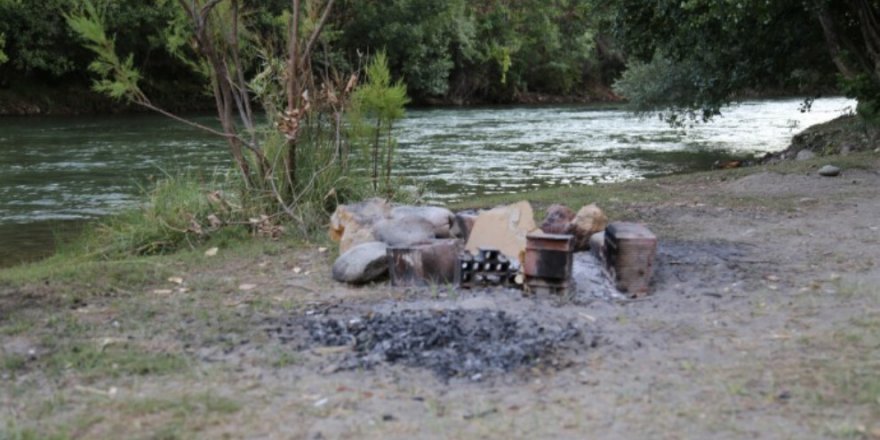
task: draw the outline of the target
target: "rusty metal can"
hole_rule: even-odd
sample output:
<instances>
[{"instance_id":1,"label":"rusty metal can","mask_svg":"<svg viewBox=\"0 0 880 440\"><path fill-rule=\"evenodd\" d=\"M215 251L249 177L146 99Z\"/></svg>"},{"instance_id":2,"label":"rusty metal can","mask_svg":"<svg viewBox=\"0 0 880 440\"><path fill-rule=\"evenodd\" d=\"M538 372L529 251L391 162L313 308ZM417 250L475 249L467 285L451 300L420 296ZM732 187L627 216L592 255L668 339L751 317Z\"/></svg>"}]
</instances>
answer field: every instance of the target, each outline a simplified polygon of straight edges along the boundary
<instances>
[{"instance_id":1,"label":"rusty metal can","mask_svg":"<svg viewBox=\"0 0 880 440\"><path fill-rule=\"evenodd\" d=\"M523 271L526 278L525 283L532 291L548 291L552 293L561 293L568 290L571 286L571 280L574 246L574 236L565 234L549 234L542 232L535 232L527 236L527 240Z\"/></svg>"},{"instance_id":2,"label":"rusty metal can","mask_svg":"<svg viewBox=\"0 0 880 440\"><path fill-rule=\"evenodd\" d=\"M606 263L619 290L636 297L648 295L650 287L657 247L657 237L645 226L639 223L615 222L608 225L605 232L605 253Z\"/></svg>"}]
</instances>

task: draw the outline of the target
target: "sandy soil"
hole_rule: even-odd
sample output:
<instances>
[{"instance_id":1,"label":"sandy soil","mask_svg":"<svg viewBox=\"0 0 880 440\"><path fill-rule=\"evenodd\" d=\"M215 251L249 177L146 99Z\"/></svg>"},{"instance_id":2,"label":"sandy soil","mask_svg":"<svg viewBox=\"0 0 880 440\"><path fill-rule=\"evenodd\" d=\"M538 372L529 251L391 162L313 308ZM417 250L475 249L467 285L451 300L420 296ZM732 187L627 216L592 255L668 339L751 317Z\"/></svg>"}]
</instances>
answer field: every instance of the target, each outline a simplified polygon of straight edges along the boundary
<instances>
[{"instance_id":1,"label":"sandy soil","mask_svg":"<svg viewBox=\"0 0 880 440\"><path fill-rule=\"evenodd\" d=\"M45 330L0 333L6 355L35 350L33 364L5 374L0 384L0 401L9 436L29 430L59 433L74 438L600 438L619 439L648 438L853 438L880 439L880 204L880 179L876 161L865 169L846 169L840 178L822 178L812 172L781 174L770 169L749 174L655 180L641 185L651 201L619 201L615 210L625 219L646 222L661 238L653 296L624 302L582 292L574 298L526 297L515 291L456 291L452 289L394 290L382 284L352 289L329 281L331 253L312 249L228 260L192 271L184 266L179 272L188 291L138 296L138 303L102 294L70 307L78 325L89 327L78 338L134 346L142 350L178 353L187 361L185 370L160 374L89 374L77 366L60 366L61 372L50 373L45 337L63 332L37 310L42 300L35 293L29 303L19 299L37 288L6 289L0 311L30 316L51 327ZM426 368L380 363L369 368L339 369L340 362L352 355L350 347L324 347L311 342L301 323L329 317L345 320L405 310L458 310L504 311L508 316L556 328L571 324L582 332L523 368L468 377L443 378Z\"/></svg>"}]
</instances>

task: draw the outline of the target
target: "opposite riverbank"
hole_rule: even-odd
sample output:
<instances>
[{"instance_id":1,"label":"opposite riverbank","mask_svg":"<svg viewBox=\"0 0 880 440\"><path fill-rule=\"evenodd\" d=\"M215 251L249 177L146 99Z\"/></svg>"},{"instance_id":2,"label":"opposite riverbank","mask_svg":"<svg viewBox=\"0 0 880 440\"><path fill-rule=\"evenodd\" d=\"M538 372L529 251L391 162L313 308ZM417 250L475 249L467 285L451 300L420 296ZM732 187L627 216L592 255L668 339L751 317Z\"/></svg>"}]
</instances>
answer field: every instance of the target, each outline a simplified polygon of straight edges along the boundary
<instances>
[{"instance_id":1,"label":"opposite riverbank","mask_svg":"<svg viewBox=\"0 0 880 440\"><path fill-rule=\"evenodd\" d=\"M98 260L62 255L39 263L0 270L0 438L200 437L349 438L579 437L626 438L662 437L875 438L880 432L880 295L880 202L880 158L872 152L659 178L618 184L562 188L468 200L455 208L486 207L527 198L541 211L552 203L599 203L613 219L646 222L662 240L652 296L639 301L570 303L549 297L524 297L508 291L394 290L383 284L351 288L331 282L329 271L335 248L320 235L309 241L233 239L166 256ZM308 333L274 332L317 317L356 318L390 310L502 310L515 319L538 319L547 324L572 323L591 338L567 346L533 368L491 376L476 382L468 378L438 379L428 371L385 364L366 370L330 372L347 349L308 349ZM828 162L844 169L840 178L819 177L815 170ZM218 247L217 256L206 256L207 247Z\"/></svg>"}]
</instances>

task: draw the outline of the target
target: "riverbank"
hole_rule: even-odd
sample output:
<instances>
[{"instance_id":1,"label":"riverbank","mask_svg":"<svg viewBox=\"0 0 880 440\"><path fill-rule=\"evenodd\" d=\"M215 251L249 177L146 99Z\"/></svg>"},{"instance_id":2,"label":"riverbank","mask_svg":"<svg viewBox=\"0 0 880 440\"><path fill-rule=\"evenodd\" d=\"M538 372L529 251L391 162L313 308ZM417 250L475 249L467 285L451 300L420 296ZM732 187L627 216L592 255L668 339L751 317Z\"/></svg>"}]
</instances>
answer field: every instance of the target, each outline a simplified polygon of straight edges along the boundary
<instances>
[{"instance_id":1,"label":"riverbank","mask_svg":"<svg viewBox=\"0 0 880 440\"><path fill-rule=\"evenodd\" d=\"M847 155L859 152L871 152L880 153L880 132L877 128L869 125L857 115L844 115L827 122L810 126L793 138L790 146L781 152L775 153L766 158L764 162L772 162L781 160L808 159L813 157Z\"/></svg>"},{"instance_id":2,"label":"riverbank","mask_svg":"<svg viewBox=\"0 0 880 440\"><path fill-rule=\"evenodd\" d=\"M880 438L880 295L880 202L880 157L870 152L845 156L667 177L617 184L561 188L467 200L456 208L483 207L528 198L540 209L558 201L573 206L597 201L612 218L646 222L661 238L653 295L640 301L612 302L598 299L574 304L547 297L524 298L515 292L460 292L444 289L397 291L382 284L350 289L330 281L333 247L320 236L309 242L251 240L220 245L216 257L201 248L169 256L100 261L61 257L0 272L0 438L99 438L103 437L356 438L578 437L619 438ZM573 340L534 368L480 378L453 378L447 383L426 370L381 364L369 370L332 371L346 349L308 348L308 334L298 326L315 318L350 319L397 310L502 311L522 324L535 318L549 327L570 323L588 337ZM839 178L819 177L816 168L830 161L844 170Z\"/></svg>"}]
</instances>

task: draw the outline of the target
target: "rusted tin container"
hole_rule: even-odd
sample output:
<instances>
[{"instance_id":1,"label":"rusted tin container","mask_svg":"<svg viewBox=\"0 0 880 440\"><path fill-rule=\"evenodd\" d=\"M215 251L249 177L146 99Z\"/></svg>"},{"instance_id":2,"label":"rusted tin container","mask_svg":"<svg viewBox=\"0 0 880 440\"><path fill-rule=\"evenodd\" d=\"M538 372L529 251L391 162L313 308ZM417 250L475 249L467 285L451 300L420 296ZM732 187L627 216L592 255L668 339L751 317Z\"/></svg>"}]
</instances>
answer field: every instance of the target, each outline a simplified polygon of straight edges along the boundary
<instances>
[{"instance_id":1,"label":"rusted tin container","mask_svg":"<svg viewBox=\"0 0 880 440\"><path fill-rule=\"evenodd\" d=\"M389 271L392 285L397 287L422 286L451 283L455 278L457 258L463 248L463 242L456 239L445 239L407 247L388 247L389 265Z\"/></svg>"},{"instance_id":2,"label":"rusted tin container","mask_svg":"<svg viewBox=\"0 0 880 440\"><path fill-rule=\"evenodd\" d=\"M528 234L523 268L526 286L534 292L563 293L571 287L571 280L574 246L574 236L565 234L549 234L542 232Z\"/></svg>"},{"instance_id":3,"label":"rusted tin container","mask_svg":"<svg viewBox=\"0 0 880 440\"><path fill-rule=\"evenodd\" d=\"M608 225L605 232L605 252L606 264L616 284L618 289L635 297L646 296L649 292L650 284L653 271L657 247L657 238L648 228L641 224L624 222L615 222Z\"/></svg>"}]
</instances>

